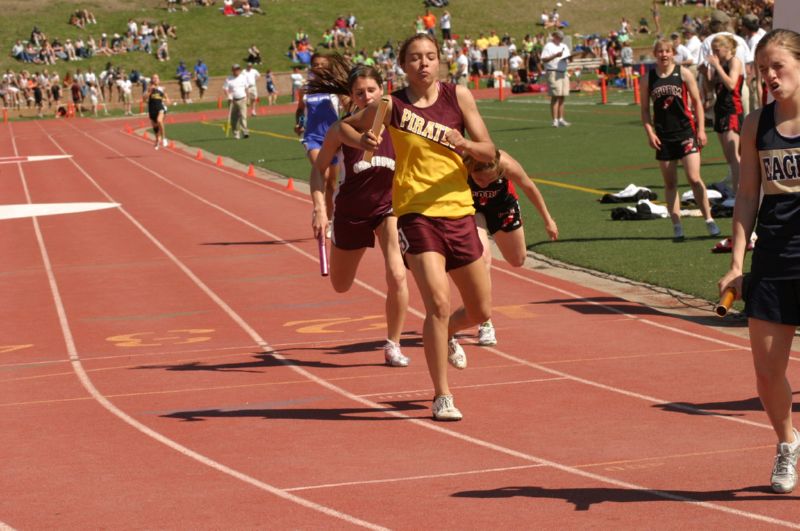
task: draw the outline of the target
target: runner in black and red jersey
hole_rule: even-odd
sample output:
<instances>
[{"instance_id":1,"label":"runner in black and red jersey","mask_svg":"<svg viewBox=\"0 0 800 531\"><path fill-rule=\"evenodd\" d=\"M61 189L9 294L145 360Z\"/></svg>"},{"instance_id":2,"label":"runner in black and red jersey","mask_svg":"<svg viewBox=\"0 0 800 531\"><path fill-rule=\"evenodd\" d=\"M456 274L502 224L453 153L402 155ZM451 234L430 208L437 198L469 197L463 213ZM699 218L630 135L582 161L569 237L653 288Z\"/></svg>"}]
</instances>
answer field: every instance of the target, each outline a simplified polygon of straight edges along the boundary
<instances>
[{"instance_id":1,"label":"runner in black and red jersey","mask_svg":"<svg viewBox=\"0 0 800 531\"><path fill-rule=\"evenodd\" d=\"M521 267L524 263L527 253L519 202L516 188L520 189L532 203L541 217L549 238L555 241L558 237L558 228L555 221L550 215L543 197L535 184L528 176L520 164L505 151L498 150L494 161L490 163L478 163L467 157L465 163L470 171L469 183L472 193L479 236L483 245L483 257L489 272L491 267L492 256L489 238L490 234L505 260L514 267ZM478 336L478 343L484 346L495 345L497 341L493 323L489 320L479 325Z\"/></svg>"},{"instance_id":2,"label":"runner in black and red jersey","mask_svg":"<svg viewBox=\"0 0 800 531\"><path fill-rule=\"evenodd\" d=\"M742 89L744 82L744 66L741 61L736 55L737 41L730 35L722 34L716 36L711 44L712 53L708 58L710 80L714 83L716 98L714 106L714 129L717 133L722 149L731 171L731 184L735 194L738 187L740 160L739 148L740 138L740 133L744 118L742 95Z\"/></svg>"},{"instance_id":3,"label":"runner in black and red jersey","mask_svg":"<svg viewBox=\"0 0 800 531\"><path fill-rule=\"evenodd\" d=\"M645 79L642 92L648 96L641 99L641 119L647 134L649 143L656 152L665 186L665 196L673 227L673 241L683 241L684 235L680 215L680 206L677 187L677 163L681 161L696 202L706 220L707 230L711 236L719 235L720 231L711 215L706 189L700 175L700 148L708 142L702 125L704 121L704 111L695 79L689 70L674 63L674 45L670 39L659 39L654 46L656 66ZM650 101L653 101L653 115L651 120ZM689 105L690 98L692 103L693 115Z\"/></svg>"}]
</instances>

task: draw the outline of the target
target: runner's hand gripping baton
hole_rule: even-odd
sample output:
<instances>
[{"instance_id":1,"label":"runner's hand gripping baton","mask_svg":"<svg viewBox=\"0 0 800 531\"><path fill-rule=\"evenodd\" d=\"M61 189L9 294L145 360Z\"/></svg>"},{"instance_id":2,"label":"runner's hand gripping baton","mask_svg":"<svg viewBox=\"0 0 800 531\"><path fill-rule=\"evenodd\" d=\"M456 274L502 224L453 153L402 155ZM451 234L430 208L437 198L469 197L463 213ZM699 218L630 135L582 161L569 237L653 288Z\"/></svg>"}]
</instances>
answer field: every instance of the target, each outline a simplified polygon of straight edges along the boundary
<instances>
[{"instance_id":1,"label":"runner's hand gripping baton","mask_svg":"<svg viewBox=\"0 0 800 531\"><path fill-rule=\"evenodd\" d=\"M328 276L329 272L329 267L327 253L326 238L325 231L321 229L318 239L318 246L319 256L320 270L321 276Z\"/></svg>"},{"instance_id":2,"label":"runner's hand gripping baton","mask_svg":"<svg viewBox=\"0 0 800 531\"><path fill-rule=\"evenodd\" d=\"M732 305L735 298L736 293L733 288L726 288L723 292L720 299L719 303L715 307L715 312L718 316L723 317L727 314Z\"/></svg>"},{"instance_id":3,"label":"runner's hand gripping baton","mask_svg":"<svg viewBox=\"0 0 800 531\"><path fill-rule=\"evenodd\" d=\"M388 107L388 98L384 97L380 100L371 129L376 138L380 137L383 124ZM369 151L365 151L362 160L370 163L375 152Z\"/></svg>"}]
</instances>

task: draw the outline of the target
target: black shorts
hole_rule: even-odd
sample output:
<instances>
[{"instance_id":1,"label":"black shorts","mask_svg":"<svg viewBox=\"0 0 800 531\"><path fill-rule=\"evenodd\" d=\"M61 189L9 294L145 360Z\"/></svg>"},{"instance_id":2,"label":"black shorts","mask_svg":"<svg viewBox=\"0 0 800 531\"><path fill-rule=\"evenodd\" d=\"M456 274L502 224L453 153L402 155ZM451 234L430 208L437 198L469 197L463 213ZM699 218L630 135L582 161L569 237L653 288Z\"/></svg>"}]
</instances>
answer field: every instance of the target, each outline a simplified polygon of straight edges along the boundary
<instances>
[{"instance_id":1,"label":"black shorts","mask_svg":"<svg viewBox=\"0 0 800 531\"><path fill-rule=\"evenodd\" d=\"M522 226L520 207L518 200L509 195L508 199L497 205L489 205L482 207L476 207L477 212L483 214L486 220L487 228L489 234L494 234L498 231L511 232L518 229Z\"/></svg>"},{"instance_id":2,"label":"black shorts","mask_svg":"<svg viewBox=\"0 0 800 531\"><path fill-rule=\"evenodd\" d=\"M420 254L424 252L435 252L445 257L445 270L449 271L472 263L482 258L483 252L483 247L477 232L474 216L470 215L456 219L433 217L413 213L403 215L398 218L398 228L400 248L406 265L406 254Z\"/></svg>"},{"instance_id":3,"label":"black shorts","mask_svg":"<svg viewBox=\"0 0 800 531\"><path fill-rule=\"evenodd\" d=\"M770 322L788 325L800 326L800 279L778 280L770 280L758 278L747 275L743 286L743 298L745 302L745 313L748 317Z\"/></svg>"},{"instance_id":4,"label":"black shorts","mask_svg":"<svg viewBox=\"0 0 800 531\"><path fill-rule=\"evenodd\" d=\"M660 149L656 151L656 160L665 161L679 160L690 154L699 153L699 146L694 135L680 140L662 140Z\"/></svg>"},{"instance_id":5,"label":"black shorts","mask_svg":"<svg viewBox=\"0 0 800 531\"><path fill-rule=\"evenodd\" d=\"M744 117L743 113L737 114L721 114L717 115L715 112L714 123L714 131L718 133L723 133L728 131L732 131L736 133L740 133Z\"/></svg>"},{"instance_id":6,"label":"black shorts","mask_svg":"<svg viewBox=\"0 0 800 531\"><path fill-rule=\"evenodd\" d=\"M148 111L149 117L152 122L157 122L158 120L159 113L164 112L162 113L166 114L167 110L166 108L162 106L161 108L152 108L148 109Z\"/></svg>"}]
</instances>

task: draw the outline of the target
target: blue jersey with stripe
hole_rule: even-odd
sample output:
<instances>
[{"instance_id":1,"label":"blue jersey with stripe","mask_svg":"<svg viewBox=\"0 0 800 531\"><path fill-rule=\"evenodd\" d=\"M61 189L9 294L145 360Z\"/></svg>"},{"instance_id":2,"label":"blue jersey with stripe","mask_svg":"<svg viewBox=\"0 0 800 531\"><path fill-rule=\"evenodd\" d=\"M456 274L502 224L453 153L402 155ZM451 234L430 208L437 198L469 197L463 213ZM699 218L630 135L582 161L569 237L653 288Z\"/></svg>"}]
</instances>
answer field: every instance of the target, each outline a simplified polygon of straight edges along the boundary
<instances>
[{"instance_id":1,"label":"blue jersey with stripe","mask_svg":"<svg viewBox=\"0 0 800 531\"><path fill-rule=\"evenodd\" d=\"M339 119L339 101L337 96L332 94L304 94L305 112L304 141L308 139L316 140L321 144L329 127Z\"/></svg>"}]
</instances>

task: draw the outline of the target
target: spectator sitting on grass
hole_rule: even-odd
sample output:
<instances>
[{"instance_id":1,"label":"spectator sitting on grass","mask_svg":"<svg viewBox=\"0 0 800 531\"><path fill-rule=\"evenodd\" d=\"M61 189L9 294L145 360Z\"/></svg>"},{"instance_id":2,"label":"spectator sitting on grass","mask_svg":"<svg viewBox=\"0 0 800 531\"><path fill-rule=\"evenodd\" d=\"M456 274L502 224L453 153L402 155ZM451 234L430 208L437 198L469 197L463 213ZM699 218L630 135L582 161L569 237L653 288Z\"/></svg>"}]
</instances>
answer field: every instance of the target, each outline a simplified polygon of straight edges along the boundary
<instances>
[{"instance_id":1,"label":"spectator sitting on grass","mask_svg":"<svg viewBox=\"0 0 800 531\"><path fill-rule=\"evenodd\" d=\"M330 49L334 47L334 36L332 30L325 30L322 36L322 40L319 45L324 48Z\"/></svg>"},{"instance_id":2,"label":"spectator sitting on grass","mask_svg":"<svg viewBox=\"0 0 800 531\"><path fill-rule=\"evenodd\" d=\"M225 16L236 16L236 9L235 11L233 0L224 0L223 3L222 14Z\"/></svg>"},{"instance_id":3,"label":"spectator sitting on grass","mask_svg":"<svg viewBox=\"0 0 800 531\"><path fill-rule=\"evenodd\" d=\"M115 33L112 38L110 42L111 49L114 55L115 54L123 53L127 51L127 49L123 47L122 38L119 33Z\"/></svg>"},{"instance_id":4,"label":"spectator sitting on grass","mask_svg":"<svg viewBox=\"0 0 800 531\"><path fill-rule=\"evenodd\" d=\"M28 55L25 48L25 45L22 44L21 40L17 40L12 47L10 54L12 58L22 62L27 63L33 62L33 58Z\"/></svg>"},{"instance_id":5,"label":"spectator sitting on grass","mask_svg":"<svg viewBox=\"0 0 800 531\"><path fill-rule=\"evenodd\" d=\"M45 34L38 29L38 27L34 26L31 33L29 41L32 42L36 47L41 46L41 44L46 38Z\"/></svg>"},{"instance_id":6,"label":"spectator sitting on grass","mask_svg":"<svg viewBox=\"0 0 800 531\"><path fill-rule=\"evenodd\" d=\"M106 33L102 33L99 44L95 52L96 55L112 55L113 53L109 45L109 41Z\"/></svg>"},{"instance_id":7,"label":"spectator sitting on grass","mask_svg":"<svg viewBox=\"0 0 800 531\"><path fill-rule=\"evenodd\" d=\"M246 63L261 64L262 60L260 51L253 42L248 49L248 53Z\"/></svg>"},{"instance_id":8,"label":"spectator sitting on grass","mask_svg":"<svg viewBox=\"0 0 800 531\"><path fill-rule=\"evenodd\" d=\"M77 54L74 45L70 39L66 39L64 46L64 51L66 54L68 61L74 61L78 60Z\"/></svg>"},{"instance_id":9,"label":"spectator sitting on grass","mask_svg":"<svg viewBox=\"0 0 800 531\"><path fill-rule=\"evenodd\" d=\"M157 58L159 62L169 61L169 57L168 42L166 39L162 39L156 53Z\"/></svg>"},{"instance_id":10,"label":"spectator sitting on grass","mask_svg":"<svg viewBox=\"0 0 800 531\"><path fill-rule=\"evenodd\" d=\"M260 0L248 0L247 4L248 4L250 12L259 14L263 15L267 14L262 10L260 3Z\"/></svg>"}]
</instances>

